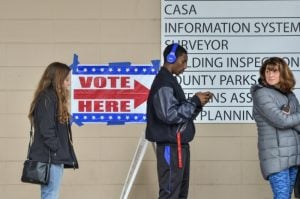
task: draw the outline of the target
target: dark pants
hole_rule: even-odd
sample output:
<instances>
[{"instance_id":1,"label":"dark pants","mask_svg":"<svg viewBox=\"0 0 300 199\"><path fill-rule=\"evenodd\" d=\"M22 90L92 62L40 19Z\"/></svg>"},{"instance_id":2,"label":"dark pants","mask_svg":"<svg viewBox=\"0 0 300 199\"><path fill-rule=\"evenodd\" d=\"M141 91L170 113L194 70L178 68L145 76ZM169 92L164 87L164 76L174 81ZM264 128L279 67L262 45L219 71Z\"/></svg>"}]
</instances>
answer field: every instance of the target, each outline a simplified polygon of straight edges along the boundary
<instances>
[{"instance_id":1,"label":"dark pants","mask_svg":"<svg viewBox=\"0 0 300 199\"><path fill-rule=\"evenodd\" d=\"M186 199L188 195L189 183L190 159L189 145L182 145L182 159L183 165L182 169L178 168L178 161L177 144L157 144L156 152L157 158L157 168L159 184L159 199Z\"/></svg>"}]
</instances>

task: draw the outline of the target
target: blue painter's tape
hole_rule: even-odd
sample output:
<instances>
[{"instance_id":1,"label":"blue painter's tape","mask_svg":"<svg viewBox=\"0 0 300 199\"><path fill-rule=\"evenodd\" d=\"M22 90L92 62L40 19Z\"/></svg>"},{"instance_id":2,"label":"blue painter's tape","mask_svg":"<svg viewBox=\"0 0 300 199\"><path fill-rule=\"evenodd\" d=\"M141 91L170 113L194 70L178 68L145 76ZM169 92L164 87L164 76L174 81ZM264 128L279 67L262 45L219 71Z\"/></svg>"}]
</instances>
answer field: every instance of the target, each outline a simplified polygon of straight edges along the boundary
<instances>
[{"instance_id":1,"label":"blue painter's tape","mask_svg":"<svg viewBox=\"0 0 300 199\"><path fill-rule=\"evenodd\" d=\"M73 58L73 62L70 66L71 70L76 71L79 64L79 62L78 55L76 54L74 54Z\"/></svg>"},{"instance_id":2,"label":"blue painter's tape","mask_svg":"<svg viewBox=\"0 0 300 199\"><path fill-rule=\"evenodd\" d=\"M71 126L74 122L77 126L83 126L83 124L80 120L76 120L72 117L71 116L70 122Z\"/></svg>"},{"instance_id":3,"label":"blue painter's tape","mask_svg":"<svg viewBox=\"0 0 300 199\"><path fill-rule=\"evenodd\" d=\"M126 123L121 121L120 122L114 121L110 121L112 122L107 122L107 125L123 125Z\"/></svg>"},{"instance_id":4,"label":"blue painter's tape","mask_svg":"<svg viewBox=\"0 0 300 199\"><path fill-rule=\"evenodd\" d=\"M113 67L113 66L116 67L130 67L131 66L131 62L112 62L108 64L110 65L108 66Z\"/></svg>"},{"instance_id":5,"label":"blue painter's tape","mask_svg":"<svg viewBox=\"0 0 300 199\"><path fill-rule=\"evenodd\" d=\"M152 63L154 69L155 67L156 73L158 73L160 66L160 60L153 60L151 61Z\"/></svg>"}]
</instances>

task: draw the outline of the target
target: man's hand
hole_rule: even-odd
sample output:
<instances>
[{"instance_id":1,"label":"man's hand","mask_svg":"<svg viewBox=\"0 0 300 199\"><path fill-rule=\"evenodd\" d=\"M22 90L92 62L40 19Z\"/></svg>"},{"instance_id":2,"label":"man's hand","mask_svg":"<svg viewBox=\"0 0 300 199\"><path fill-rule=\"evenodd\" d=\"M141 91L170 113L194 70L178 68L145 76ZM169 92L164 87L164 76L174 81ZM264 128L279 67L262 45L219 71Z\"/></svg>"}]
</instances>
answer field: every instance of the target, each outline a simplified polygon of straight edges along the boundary
<instances>
[{"instance_id":1,"label":"man's hand","mask_svg":"<svg viewBox=\"0 0 300 199\"><path fill-rule=\"evenodd\" d=\"M199 98L199 99L201 103L202 107L203 106L212 98L213 94L211 92L207 91L208 92L198 92L194 94Z\"/></svg>"}]
</instances>

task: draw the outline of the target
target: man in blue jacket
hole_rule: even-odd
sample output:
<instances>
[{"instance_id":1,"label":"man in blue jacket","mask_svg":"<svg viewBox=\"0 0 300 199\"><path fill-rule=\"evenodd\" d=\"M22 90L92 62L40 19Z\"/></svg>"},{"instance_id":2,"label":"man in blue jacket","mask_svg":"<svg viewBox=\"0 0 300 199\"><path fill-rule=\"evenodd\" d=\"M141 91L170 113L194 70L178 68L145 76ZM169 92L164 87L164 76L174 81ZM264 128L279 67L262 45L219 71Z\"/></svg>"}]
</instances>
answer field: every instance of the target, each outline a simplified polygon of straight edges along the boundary
<instances>
[{"instance_id":1,"label":"man in blue jacket","mask_svg":"<svg viewBox=\"0 0 300 199\"><path fill-rule=\"evenodd\" d=\"M187 67L187 59L188 61L187 51L181 46L175 43L167 46L163 53L164 59L164 63L159 72L156 76L152 84L148 98L147 105L147 116L146 139L152 142L156 142L157 169L159 184L159 199L179 199L187 198L189 185L189 174L190 160L189 143L194 138L195 132L194 120L201 110L204 105L208 102L212 95L210 92L198 92L190 99L186 99L184 93L175 76L181 74Z\"/></svg>"}]
</instances>

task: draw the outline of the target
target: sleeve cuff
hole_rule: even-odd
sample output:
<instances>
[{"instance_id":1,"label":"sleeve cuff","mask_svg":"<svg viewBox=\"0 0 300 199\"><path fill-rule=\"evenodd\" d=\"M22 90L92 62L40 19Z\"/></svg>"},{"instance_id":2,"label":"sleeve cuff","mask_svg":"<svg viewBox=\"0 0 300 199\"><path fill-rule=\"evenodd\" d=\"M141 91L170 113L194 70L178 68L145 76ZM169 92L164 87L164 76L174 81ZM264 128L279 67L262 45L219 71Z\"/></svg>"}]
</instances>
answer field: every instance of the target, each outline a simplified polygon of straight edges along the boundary
<instances>
[{"instance_id":1,"label":"sleeve cuff","mask_svg":"<svg viewBox=\"0 0 300 199\"><path fill-rule=\"evenodd\" d=\"M195 103L198 108L202 108L201 102L199 98L195 95L191 98L191 101Z\"/></svg>"}]
</instances>

